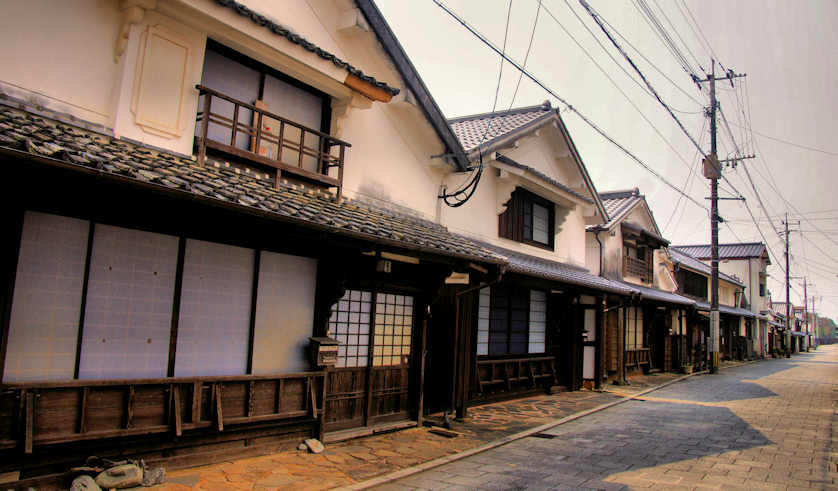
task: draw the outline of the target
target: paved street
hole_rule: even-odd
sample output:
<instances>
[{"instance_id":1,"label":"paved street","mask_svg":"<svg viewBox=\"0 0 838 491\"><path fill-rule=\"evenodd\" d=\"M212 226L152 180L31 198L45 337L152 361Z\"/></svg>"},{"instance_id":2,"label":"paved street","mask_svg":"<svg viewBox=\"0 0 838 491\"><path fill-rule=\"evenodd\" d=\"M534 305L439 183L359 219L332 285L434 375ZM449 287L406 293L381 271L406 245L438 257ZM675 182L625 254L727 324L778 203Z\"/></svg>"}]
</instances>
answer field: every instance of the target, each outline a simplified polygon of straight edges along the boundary
<instances>
[{"instance_id":1,"label":"paved street","mask_svg":"<svg viewBox=\"0 0 838 491\"><path fill-rule=\"evenodd\" d=\"M768 360L720 371L718 375L699 375L653 392L642 397L510 444L382 486L378 489L712 489L838 489L838 415L838 348L826 345L815 352L794 355L791 359Z\"/></svg>"}]
</instances>

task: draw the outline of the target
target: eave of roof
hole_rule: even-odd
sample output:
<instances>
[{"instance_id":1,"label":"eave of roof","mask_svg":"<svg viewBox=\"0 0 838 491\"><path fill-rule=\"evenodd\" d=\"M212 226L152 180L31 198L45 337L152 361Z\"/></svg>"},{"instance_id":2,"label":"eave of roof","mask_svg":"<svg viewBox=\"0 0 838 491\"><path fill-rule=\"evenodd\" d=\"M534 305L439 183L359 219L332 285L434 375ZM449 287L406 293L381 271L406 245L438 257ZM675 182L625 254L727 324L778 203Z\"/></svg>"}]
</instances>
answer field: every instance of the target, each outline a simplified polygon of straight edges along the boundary
<instances>
[{"instance_id":1,"label":"eave of roof","mask_svg":"<svg viewBox=\"0 0 838 491\"><path fill-rule=\"evenodd\" d=\"M455 123L490 117L501 117L505 115L516 114L537 111L544 111L544 114L506 133L501 134L477 146L467 150L470 158L475 159L481 154L490 152L551 122L556 122L558 128L586 185L590 190L593 201L599 211L603 221L608 220L608 214L596 190L595 186L558 110L551 108L548 100L540 106L533 106L502 111L460 117L449 119L449 123Z\"/></svg>"},{"instance_id":2,"label":"eave of roof","mask_svg":"<svg viewBox=\"0 0 838 491\"><path fill-rule=\"evenodd\" d=\"M584 287L595 290L624 295L630 295L638 292L632 286L598 276L592 274L583 268L511 250L483 242L478 242L482 246L503 257L508 261L508 272L550 280L561 283Z\"/></svg>"},{"instance_id":3,"label":"eave of roof","mask_svg":"<svg viewBox=\"0 0 838 491\"><path fill-rule=\"evenodd\" d=\"M505 264L504 259L467 238L450 232L444 226L419 218L397 213L352 200L337 201L330 193L308 189L283 180L277 188L273 178L261 177L257 172L244 172L228 165L207 165L200 167L188 158L111 137L26 111L10 108L0 101L0 153L10 156L24 165L27 160L47 165L110 178L145 188L156 189L180 197L231 208L301 226L402 249L493 264Z\"/></svg>"},{"instance_id":4,"label":"eave of roof","mask_svg":"<svg viewBox=\"0 0 838 491\"><path fill-rule=\"evenodd\" d=\"M345 70L350 74L394 96L398 94L400 90L361 72L362 71L331 53L314 44L287 28L274 22L265 16L234 0L214 0L219 6L229 8L241 16L249 18L252 22L280 36L325 60L330 61L336 66Z\"/></svg>"},{"instance_id":5,"label":"eave of roof","mask_svg":"<svg viewBox=\"0 0 838 491\"><path fill-rule=\"evenodd\" d=\"M355 0L356 4L388 54L410 90L416 98L421 109L448 150L448 154L456 164L459 170L466 170L469 166L469 160L463 147L451 128L439 107L387 22L378 8L372 0Z\"/></svg>"},{"instance_id":6,"label":"eave of roof","mask_svg":"<svg viewBox=\"0 0 838 491\"><path fill-rule=\"evenodd\" d=\"M699 273L709 275L711 274L711 267L696 258L670 247L669 250L669 256L673 262ZM746 287L744 283L726 274L719 272L719 277L724 280L742 287Z\"/></svg>"},{"instance_id":7,"label":"eave of roof","mask_svg":"<svg viewBox=\"0 0 838 491\"><path fill-rule=\"evenodd\" d=\"M771 264L767 249L763 243L759 242L749 242L745 243L727 243L719 244L719 254L721 259L740 259L759 258L764 257L768 260L768 264ZM670 246L699 259L710 259L711 254L710 251L711 246L708 244L693 244L689 245L676 245Z\"/></svg>"},{"instance_id":8,"label":"eave of roof","mask_svg":"<svg viewBox=\"0 0 838 491\"><path fill-rule=\"evenodd\" d=\"M496 160L502 163L522 170L531 174L538 179L546 183L556 187L562 191L569 194L578 199L590 204L594 204L594 200L584 195L546 175L536 169L518 162L504 155L498 155Z\"/></svg>"},{"instance_id":9,"label":"eave of roof","mask_svg":"<svg viewBox=\"0 0 838 491\"><path fill-rule=\"evenodd\" d=\"M658 289L621 281L620 283L627 285L639 292L642 299L667 303L682 305L692 306L696 304L696 301L690 298L673 293Z\"/></svg>"}]
</instances>

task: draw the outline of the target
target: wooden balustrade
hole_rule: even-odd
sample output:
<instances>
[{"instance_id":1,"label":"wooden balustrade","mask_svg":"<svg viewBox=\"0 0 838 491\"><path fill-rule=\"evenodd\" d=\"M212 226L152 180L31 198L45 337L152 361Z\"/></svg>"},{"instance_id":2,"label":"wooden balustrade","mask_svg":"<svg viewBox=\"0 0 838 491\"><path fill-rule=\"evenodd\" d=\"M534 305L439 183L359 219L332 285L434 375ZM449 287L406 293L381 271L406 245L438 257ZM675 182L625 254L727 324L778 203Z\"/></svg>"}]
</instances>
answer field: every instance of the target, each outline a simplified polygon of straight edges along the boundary
<instances>
[{"instance_id":1,"label":"wooden balustrade","mask_svg":"<svg viewBox=\"0 0 838 491\"><path fill-rule=\"evenodd\" d=\"M650 352L649 348L637 348L635 349L627 349L625 352L625 367L631 367L638 368L642 365L650 365Z\"/></svg>"},{"instance_id":2,"label":"wooden balustrade","mask_svg":"<svg viewBox=\"0 0 838 491\"><path fill-rule=\"evenodd\" d=\"M533 357L510 359L477 360L475 370L478 393L484 393L487 388L497 386L508 391L512 390L514 386L522 383L531 388L543 381L549 381L552 385L557 383L557 374L554 356L543 356L539 357Z\"/></svg>"},{"instance_id":3,"label":"wooden balustrade","mask_svg":"<svg viewBox=\"0 0 838 491\"><path fill-rule=\"evenodd\" d=\"M337 188L337 197L341 197L345 152L350 144L319 131L289 120L257 106L240 101L202 85L196 85L202 99L196 119L198 125L195 139L198 153L197 159L199 166L204 164L207 147L275 168L278 187L282 172L319 184ZM214 110L225 100L227 106L232 103L232 118ZM220 128L228 129L222 142L210 136L210 129ZM243 134L248 141L249 150L238 148L237 143ZM251 112L252 121L248 123L242 120L243 113ZM337 168L337 176L330 175L331 168ZM310 169L304 168L305 164L312 164Z\"/></svg>"},{"instance_id":4,"label":"wooden balustrade","mask_svg":"<svg viewBox=\"0 0 838 491\"><path fill-rule=\"evenodd\" d=\"M629 256L623 256L623 276L632 276L647 279L651 278L651 269L648 261Z\"/></svg>"},{"instance_id":5,"label":"wooden balustrade","mask_svg":"<svg viewBox=\"0 0 838 491\"><path fill-rule=\"evenodd\" d=\"M233 376L116 380L78 380L59 382L0 384L0 449L19 447L24 453L32 453L34 446L107 438L167 433L178 437L184 432L205 428L218 432L224 431L225 426L283 420L316 421L322 418L325 372L306 372L291 374L256 376Z\"/></svg>"}]
</instances>

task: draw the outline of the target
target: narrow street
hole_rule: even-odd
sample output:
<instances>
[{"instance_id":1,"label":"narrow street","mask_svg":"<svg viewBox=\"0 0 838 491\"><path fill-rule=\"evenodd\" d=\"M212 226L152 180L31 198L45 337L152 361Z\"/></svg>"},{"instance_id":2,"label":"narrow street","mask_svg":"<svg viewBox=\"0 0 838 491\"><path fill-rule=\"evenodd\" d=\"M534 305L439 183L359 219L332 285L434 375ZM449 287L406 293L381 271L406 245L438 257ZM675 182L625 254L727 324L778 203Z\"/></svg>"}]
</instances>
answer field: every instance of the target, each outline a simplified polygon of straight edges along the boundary
<instances>
[{"instance_id":1,"label":"narrow street","mask_svg":"<svg viewBox=\"0 0 838 491\"><path fill-rule=\"evenodd\" d=\"M772 359L720 371L718 375L699 375L638 398L525 439L382 486L378 489L748 489L838 489L836 442L838 431L835 424L838 407L838 348L833 345L786 359Z\"/></svg>"}]
</instances>

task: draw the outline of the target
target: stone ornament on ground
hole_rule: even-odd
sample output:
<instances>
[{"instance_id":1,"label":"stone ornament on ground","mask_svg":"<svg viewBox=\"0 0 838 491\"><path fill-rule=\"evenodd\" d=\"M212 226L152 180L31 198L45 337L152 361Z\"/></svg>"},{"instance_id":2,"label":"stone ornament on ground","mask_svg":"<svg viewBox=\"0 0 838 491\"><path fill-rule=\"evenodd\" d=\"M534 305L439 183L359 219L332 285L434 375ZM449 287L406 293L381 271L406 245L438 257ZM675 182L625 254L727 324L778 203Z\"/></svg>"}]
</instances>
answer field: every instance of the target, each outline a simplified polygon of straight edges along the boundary
<instances>
[{"instance_id":1,"label":"stone ornament on ground","mask_svg":"<svg viewBox=\"0 0 838 491\"><path fill-rule=\"evenodd\" d=\"M97 476L95 481L101 488L108 489L114 488L119 489L140 486L143 481L143 469L137 465L131 464L125 464L113 467L104 471Z\"/></svg>"},{"instance_id":2,"label":"stone ornament on ground","mask_svg":"<svg viewBox=\"0 0 838 491\"><path fill-rule=\"evenodd\" d=\"M101 491L101 488L91 476L86 475L82 475L74 479L70 488L70 491Z\"/></svg>"},{"instance_id":3,"label":"stone ornament on ground","mask_svg":"<svg viewBox=\"0 0 838 491\"><path fill-rule=\"evenodd\" d=\"M316 439L306 439L304 442L310 452L316 454L322 453L325 449L324 445L320 441Z\"/></svg>"}]
</instances>

